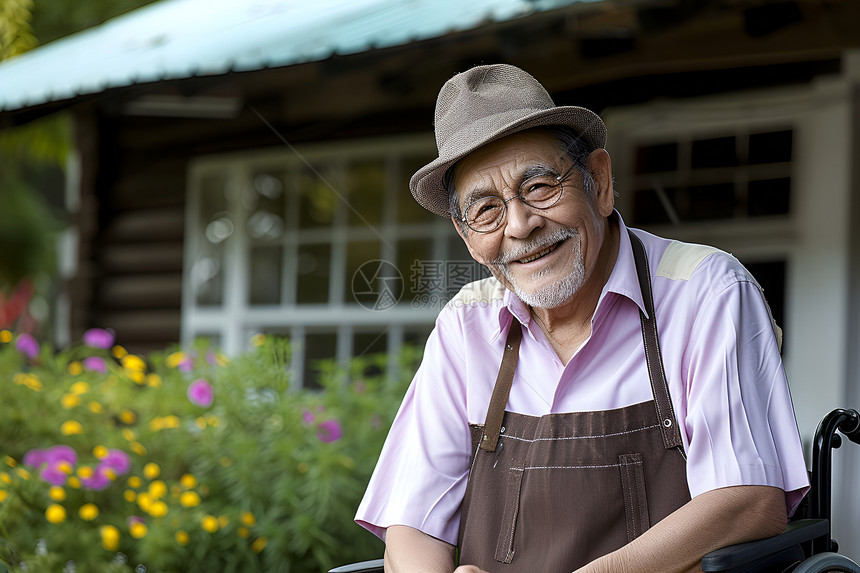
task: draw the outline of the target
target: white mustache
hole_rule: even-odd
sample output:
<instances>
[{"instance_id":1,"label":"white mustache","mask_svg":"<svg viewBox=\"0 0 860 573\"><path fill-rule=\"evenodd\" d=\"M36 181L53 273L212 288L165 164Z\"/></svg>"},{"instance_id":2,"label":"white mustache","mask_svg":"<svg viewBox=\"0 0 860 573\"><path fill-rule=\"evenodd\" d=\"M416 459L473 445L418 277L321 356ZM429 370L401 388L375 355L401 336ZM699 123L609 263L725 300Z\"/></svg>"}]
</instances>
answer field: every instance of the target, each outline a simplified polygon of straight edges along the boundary
<instances>
[{"instance_id":1,"label":"white mustache","mask_svg":"<svg viewBox=\"0 0 860 573\"><path fill-rule=\"evenodd\" d=\"M530 254L538 251L545 247L573 237L577 237L579 233L577 229L573 228L562 227L542 237L537 238L528 243L516 247L509 252L499 256L498 258L492 261L492 264L502 266L521 259Z\"/></svg>"}]
</instances>

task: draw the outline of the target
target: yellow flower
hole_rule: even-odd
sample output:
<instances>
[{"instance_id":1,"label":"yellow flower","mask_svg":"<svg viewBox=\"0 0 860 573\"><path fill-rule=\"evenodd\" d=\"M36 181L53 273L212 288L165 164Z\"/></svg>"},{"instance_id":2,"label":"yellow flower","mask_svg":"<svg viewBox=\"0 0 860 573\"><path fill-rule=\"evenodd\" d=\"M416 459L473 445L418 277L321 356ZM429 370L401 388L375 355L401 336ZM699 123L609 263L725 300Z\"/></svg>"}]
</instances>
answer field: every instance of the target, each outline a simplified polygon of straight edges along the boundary
<instances>
[{"instance_id":1,"label":"yellow flower","mask_svg":"<svg viewBox=\"0 0 860 573\"><path fill-rule=\"evenodd\" d=\"M15 459L9 456L5 456L4 459L5 464L10 467L15 467L17 463Z\"/></svg>"},{"instance_id":2,"label":"yellow flower","mask_svg":"<svg viewBox=\"0 0 860 573\"><path fill-rule=\"evenodd\" d=\"M181 421L179 417L175 415L168 415L163 418L164 428L179 428L181 425Z\"/></svg>"},{"instance_id":3,"label":"yellow flower","mask_svg":"<svg viewBox=\"0 0 860 573\"><path fill-rule=\"evenodd\" d=\"M263 345L266 339L266 334L259 333L252 336L250 340L251 345L255 347L259 347Z\"/></svg>"},{"instance_id":4,"label":"yellow flower","mask_svg":"<svg viewBox=\"0 0 860 573\"><path fill-rule=\"evenodd\" d=\"M108 467L103 469L104 474L110 481L114 481L118 476L116 472L117 471L112 468Z\"/></svg>"},{"instance_id":5,"label":"yellow flower","mask_svg":"<svg viewBox=\"0 0 860 573\"><path fill-rule=\"evenodd\" d=\"M226 516L222 515L218 517L218 522L221 528L225 527L229 524L229 520Z\"/></svg>"},{"instance_id":6,"label":"yellow flower","mask_svg":"<svg viewBox=\"0 0 860 573\"><path fill-rule=\"evenodd\" d=\"M67 370L72 376L77 376L81 374L83 370L82 363L79 361L74 361L68 364Z\"/></svg>"},{"instance_id":7,"label":"yellow flower","mask_svg":"<svg viewBox=\"0 0 860 573\"><path fill-rule=\"evenodd\" d=\"M83 432L83 428L79 421L73 420L67 420L61 425L60 430L62 434L67 436L71 435L82 434Z\"/></svg>"},{"instance_id":8,"label":"yellow flower","mask_svg":"<svg viewBox=\"0 0 860 573\"><path fill-rule=\"evenodd\" d=\"M150 422L149 426L150 430L156 432L164 429L163 421L163 417L154 417Z\"/></svg>"},{"instance_id":9,"label":"yellow flower","mask_svg":"<svg viewBox=\"0 0 860 573\"><path fill-rule=\"evenodd\" d=\"M136 438L135 432L128 428L123 428L125 429L122 429L121 433L124 438L125 439L130 442L135 440Z\"/></svg>"},{"instance_id":10,"label":"yellow flower","mask_svg":"<svg viewBox=\"0 0 860 573\"><path fill-rule=\"evenodd\" d=\"M215 354L216 364L219 366L224 366L228 364L229 363L229 359L226 355L221 352L216 352Z\"/></svg>"},{"instance_id":11,"label":"yellow flower","mask_svg":"<svg viewBox=\"0 0 860 573\"><path fill-rule=\"evenodd\" d=\"M69 487L76 489L80 489L81 485L81 481L79 477L75 476L70 476L67 481Z\"/></svg>"},{"instance_id":12,"label":"yellow flower","mask_svg":"<svg viewBox=\"0 0 860 573\"><path fill-rule=\"evenodd\" d=\"M103 408L103 407L100 402L94 401L90 401L88 405L89 410L92 412L97 414L102 412Z\"/></svg>"},{"instance_id":13,"label":"yellow flower","mask_svg":"<svg viewBox=\"0 0 860 573\"><path fill-rule=\"evenodd\" d=\"M76 394L65 394L61 399L61 406L65 409L72 409L80 404L80 396Z\"/></svg>"},{"instance_id":14,"label":"yellow flower","mask_svg":"<svg viewBox=\"0 0 860 573\"><path fill-rule=\"evenodd\" d=\"M217 427L219 425L220 421L218 417L214 415L208 415L204 417L207 424L213 427Z\"/></svg>"},{"instance_id":15,"label":"yellow flower","mask_svg":"<svg viewBox=\"0 0 860 573\"><path fill-rule=\"evenodd\" d=\"M86 382L80 381L73 383L70 390L73 394L80 395L86 394L90 389L89 385Z\"/></svg>"},{"instance_id":16,"label":"yellow flower","mask_svg":"<svg viewBox=\"0 0 860 573\"><path fill-rule=\"evenodd\" d=\"M109 452L108 448L103 445L96 445L93 450L93 455L98 459L102 459L107 456Z\"/></svg>"},{"instance_id":17,"label":"yellow flower","mask_svg":"<svg viewBox=\"0 0 860 573\"><path fill-rule=\"evenodd\" d=\"M160 475L161 471L160 467L157 463L153 462L149 462L144 466L143 471L143 475L148 479L152 480L156 478Z\"/></svg>"},{"instance_id":18,"label":"yellow flower","mask_svg":"<svg viewBox=\"0 0 860 573\"><path fill-rule=\"evenodd\" d=\"M82 479L88 479L94 476L94 469L90 466L81 466L77 471L77 475Z\"/></svg>"},{"instance_id":19,"label":"yellow flower","mask_svg":"<svg viewBox=\"0 0 860 573\"><path fill-rule=\"evenodd\" d=\"M141 456L145 455L147 451L145 447L140 442L134 441L128 444L132 451Z\"/></svg>"},{"instance_id":20,"label":"yellow flower","mask_svg":"<svg viewBox=\"0 0 860 573\"><path fill-rule=\"evenodd\" d=\"M162 517L166 515L168 511L168 507L166 503L160 500L154 502L149 509L148 512L151 516L157 518Z\"/></svg>"},{"instance_id":21,"label":"yellow flower","mask_svg":"<svg viewBox=\"0 0 860 573\"><path fill-rule=\"evenodd\" d=\"M11 484L12 480L10 476L5 472L0 472L0 481L7 485Z\"/></svg>"},{"instance_id":22,"label":"yellow flower","mask_svg":"<svg viewBox=\"0 0 860 573\"><path fill-rule=\"evenodd\" d=\"M7 498L8 494L8 492L4 490L0 490L0 503L2 503Z\"/></svg>"},{"instance_id":23,"label":"yellow flower","mask_svg":"<svg viewBox=\"0 0 860 573\"><path fill-rule=\"evenodd\" d=\"M261 553L267 544L267 539L264 537L260 537L255 540L252 544L252 550L257 553Z\"/></svg>"},{"instance_id":24,"label":"yellow flower","mask_svg":"<svg viewBox=\"0 0 860 573\"><path fill-rule=\"evenodd\" d=\"M70 475L73 471L73 467L68 461L62 461L56 465L57 469L66 475Z\"/></svg>"},{"instance_id":25,"label":"yellow flower","mask_svg":"<svg viewBox=\"0 0 860 573\"><path fill-rule=\"evenodd\" d=\"M115 345L112 349L112 354L116 359L121 359L128 354L127 350L123 347L119 345Z\"/></svg>"},{"instance_id":26,"label":"yellow flower","mask_svg":"<svg viewBox=\"0 0 860 573\"><path fill-rule=\"evenodd\" d=\"M219 523L217 518L211 515L205 515L201 521L201 525L204 530L208 532L213 533L217 531L219 527Z\"/></svg>"},{"instance_id":27,"label":"yellow flower","mask_svg":"<svg viewBox=\"0 0 860 573\"><path fill-rule=\"evenodd\" d=\"M247 527L243 526L240 526L237 530L237 532L238 536L244 539L245 538L249 537L250 533L250 531Z\"/></svg>"},{"instance_id":28,"label":"yellow flower","mask_svg":"<svg viewBox=\"0 0 860 573\"><path fill-rule=\"evenodd\" d=\"M195 419L195 423L196 427L202 430L206 428L207 426L205 418L201 417L199 417Z\"/></svg>"},{"instance_id":29,"label":"yellow flower","mask_svg":"<svg viewBox=\"0 0 860 573\"><path fill-rule=\"evenodd\" d=\"M176 542L181 546L187 546L190 541L190 537L188 533L181 530L176 532L175 537Z\"/></svg>"},{"instance_id":30,"label":"yellow flower","mask_svg":"<svg viewBox=\"0 0 860 573\"><path fill-rule=\"evenodd\" d=\"M201 500L199 494L193 491L186 491L181 494L180 499L180 503L183 507L190 508L194 507L200 504Z\"/></svg>"},{"instance_id":31,"label":"yellow flower","mask_svg":"<svg viewBox=\"0 0 860 573\"><path fill-rule=\"evenodd\" d=\"M147 385L154 388L161 387L162 385L162 379L159 375L154 373L151 373L147 375L145 380Z\"/></svg>"},{"instance_id":32,"label":"yellow flower","mask_svg":"<svg viewBox=\"0 0 860 573\"><path fill-rule=\"evenodd\" d=\"M100 527L101 543L104 549L110 551L115 551L119 548L120 532L114 525L104 525Z\"/></svg>"},{"instance_id":33,"label":"yellow flower","mask_svg":"<svg viewBox=\"0 0 860 573\"><path fill-rule=\"evenodd\" d=\"M13 376L13 380L16 384L25 386L37 392L42 390L43 388L42 382L35 376L31 374L22 373L18 373Z\"/></svg>"},{"instance_id":34,"label":"yellow flower","mask_svg":"<svg viewBox=\"0 0 860 573\"><path fill-rule=\"evenodd\" d=\"M137 417L134 412L126 409L122 411L119 415L120 420L124 423L129 425L135 423Z\"/></svg>"},{"instance_id":35,"label":"yellow flower","mask_svg":"<svg viewBox=\"0 0 860 573\"><path fill-rule=\"evenodd\" d=\"M194 488L198 484L197 480L194 475L187 473L180 477L180 482L182 486L188 489Z\"/></svg>"},{"instance_id":36,"label":"yellow flower","mask_svg":"<svg viewBox=\"0 0 860 573\"><path fill-rule=\"evenodd\" d=\"M149 494L145 492L141 492L137 497L137 502L139 507L144 511L148 512L151 508L154 502L153 498Z\"/></svg>"},{"instance_id":37,"label":"yellow flower","mask_svg":"<svg viewBox=\"0 0 860 573\"><path fill-rule=\"evenodd\" d=\"M135 370L131 370L127 369L126 373L136 384L143 385L145 381L145 374L141 371Z\"/></svg>"},{"instance_id":38,"label":"yellow flower","mask_svg":"<svg viewBox=\"0 0 860 573\"><path fill-rule=\"evenodd\" d=\"M16 467L15 472L21 479L25 480L29 480L31 476L30 472L27 470L23 468L17 468Z\"/></svg>"},{"instance_id":39,"label":"yellow flower","mask_svg":"<svg viewBox=\"0 0 860 573\"><path fill-rule=\"evenodd\" d=\"M83 519L87 521L91 521L95 519L99 514L98 508L95 504L91 503L85 503L79 510L79 516Z\"/></svg>"},{"instance_id":40,"label":"yellow flower","mask_svg":"<svg viewBox=\"0 0 860 573\"><path fill-rule=\"evenodd\" d=\"M131 354L127 354L121 357L121 362L123 367L128 370L142 372L146 370L146 365L144 361L141 357Z\"/></svg>"},{"instance_id":41,"label":"yellow flower","mask_svg":"<svg viewBox=\"0 0 860 573\"><path fill-rule=\"evenodd\" d=\"M142 483L141 477L137 476L130 476L127 482L130 487L137 488L141 487Z\"/></svg>"},{"instance_id":42,"label":"yellow flower","mask_svg":"<svg viewBox=\"0 0 860 573\"><path fill-rule=\"evenodd\" d=\"M232 465L232 461L229 457L225 456L223 456L220 460L220 465L223 467L228 467Z\"/></svg>"},{"instance_id":43,"label":"yellow flower","mask_svg":"<svg viewBox=\"0 0 860 573\"><path fill-rule=\"evenodd\" d=\"M304 462L300 462L297 466L297 470L299 473L304 474L308 472L309 468L308 464Z\"/></svg>"},{"instance_id":44,"label":"yellow flower","mask_svg":"<svg viewBox=\"0 0 860 573\"><path fill-rule=\"evenodd\" d=\"M173 368L179 367L177 366L187 359L187 355L183 352L175 352L169 355L166 359L165 363L168 367Z\"/></svg>"},{"instance_id":45,"label":"yellow flower","mask_svg":"<svg viewBox=\"0 0 860 573\"><path fill-rule=\"evenodd\" d=\"M4 343L8 343L12 341L13 340L13 336L11 332L6 329L2 329L4 330L0 330L0 342Z\"/></svg>"},{"instance_id":46,"label":"yellow flower","mask_svg":"<svg viewBox=\"0 0 860 573\"><path fill-rule=\"evenodd\" d=\"M244 512L240 515L240 519L243 524L249 526L249 527L255 525L256 521L254 515L249 512Z\"/></svg>"},{"instance_id":47,"label":"yellow flower","mask_svg":"<svg viewBox=\"0 0 860 573\"><path fill-rule=\"evenodd\" d=\"M140 539L147 535L148 529L144 523L136 522L129 527L129 533L132 537L136 539Z\"/></svg>"},{"instance_id":48,"label":"yellow flower","mask_svg":"<svg viewBox=\"0 0 860 573\"><path fill-rule=\"evenodd\" d=\"M130 503L131 503L135 502L137 495L133 490L127 490L129 489L125 490L123 495L125 500Z\"/></svg>"},{"instance_id":49,"label":"yellow flower","mask_svg":"<svg viewBox=\"0 0 860 573\"><path fill-rule=\"evenodd\" d=\"M149 486L148 491L149 495L154 499L159 499L165 496L167 492L167 487L165 483L161 480L157 480L152 482Z\"/></svg>"},{"instance_id":50,"label":"yellow flower","mask_svg":"<svg viewBox=\"0 0 860 573\"><path fill-rule=\"evenodd\" d=\"M64 507L60 505L56 504L52 504L46 509L45 514L47 521L53 524L58 524L64 522L66 519L66 511Z\"/></svg>"},{"instance_id":51,"label":"yellow flower","mask_svg":"<svg viewBox=\"0 0 860 573\"><path fill-rule=\"evenodd\" d=\"M67 496L65 491L63 487L57 486L52 486L49 490L49 497L54 501L60 502L65 500Z\"/></svg>"}]
</instances>

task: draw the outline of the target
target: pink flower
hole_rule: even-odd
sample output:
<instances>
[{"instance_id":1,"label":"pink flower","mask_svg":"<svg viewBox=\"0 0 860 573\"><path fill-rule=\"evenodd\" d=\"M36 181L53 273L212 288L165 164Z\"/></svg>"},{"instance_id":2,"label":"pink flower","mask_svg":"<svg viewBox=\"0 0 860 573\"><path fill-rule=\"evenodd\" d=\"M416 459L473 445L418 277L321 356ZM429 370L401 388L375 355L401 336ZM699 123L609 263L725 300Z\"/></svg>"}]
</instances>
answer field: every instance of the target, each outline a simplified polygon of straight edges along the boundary
<instances>
[{"instance_id":1,"label":"pink flower","mask_svg":"<svg viewBox=\"0 0 860 573\"><path fill-rule=\"evenodd\" d=\"M98 491L100 491L108 487L111 482L108 472L109 468L102 464L96 467L92 476L88 478L81 478L81 484L87 489Z\"/></svg>"},{"instance_id":2,"label":"pink flower","mask_svg":"<svg viewBox=\"0 0 860 573\"><path fill-rule=\"evenodd\" d=\"M317 437L322 441L326 443L331 443L337 441L342 437L343 433L342 427L339 421L334 419L320 423L317 430Z\"/></svg>"},{"instance_id":3,"label":"pink flower","mask_svg":"<svg viewBox=\"0 0 860 573\"><path fill-rule=\"evenodd\" d=\"M91 356L83 359L82 364L87 370L103 373L107 373L107 365L104 359L100 357L96 356Z\"/></svg>"},{"instance_id":4,"label":"pink flower","mask_svg":"<svg viewBox=\"0 0 860 573\"><path fill-rule=\"evenodd\" d=\"M16 348L17 350L31 359L35 359L39 354L40 348L38 341L30 334L21 334L16 341Z\"/></svg>"},{"instance_id":5,"label":"pink flower","mask_svg":"<svg viewBox=\"0 0 860 573\"><path fill-rule=\"evenodd\" d=\"M114 449L109 449L107 455L101 460L101 465L114 470L119 474L125 474L130 470L131 462L129 455L125 451Z\"/></svg>"},{"instance_id":6,"label":"pink flower","mask_svg":"<svg viewBox=\"0 0 860 573\"><path fill-rule=\"evenodd\" d=\"M92 348L103 349L108 349L112 347L115 339L114 331L98 328L93 328L86 331L83 336L83 342L88 346Z\"/></svg>"},{"instance_id":7,"label":"pink flower","mask_svg":"<svg viewBox=\"0 0 860 573\"><path fill-rule=\"evenodd\" d=\"M192 371L194 367L194 363L192 357L186 357L180 361L177 367L181 372L188 372Z\"/></svg>"},{"instance_id":8,"label":"pink flower","mask_svg":"<svg viewBox=\"0 0 860 573\"><path fill-rule=\"evenodd\" d=\"M197 406L206 407L210 406L212 404L214 397L214 392L210 383L204 379L198 379L190 384L187 391L187 396L190 401Z\"/></svg>"},{"instance_id":9,"label":"pink flower","mask_svg":"<svg viewBox=\"0 0 860 573\"><path fill-rule=\"evenodd\" d=\"M303 409L301 414L303 424L304 424L309 426L313 424L315 417L313 413L309 410Z\"/></svg>"},{"instance_id":10,"label":"pink flower","mask_svg":"<svg viewBox=\"0 0 860 573\"><path fill-rule=\"evenodd\" d=\"M63 485L66 480L66 473L60 469L60 464L65 462L73 466L77 461L77 454L71 447L64 445L59 445L46 449L36 449L28 451L25 455L23 460L24 464L29 465L37 469L41 468L40 473L40 477L44 480L54 485Z\"/></svg>"}]
</instances>

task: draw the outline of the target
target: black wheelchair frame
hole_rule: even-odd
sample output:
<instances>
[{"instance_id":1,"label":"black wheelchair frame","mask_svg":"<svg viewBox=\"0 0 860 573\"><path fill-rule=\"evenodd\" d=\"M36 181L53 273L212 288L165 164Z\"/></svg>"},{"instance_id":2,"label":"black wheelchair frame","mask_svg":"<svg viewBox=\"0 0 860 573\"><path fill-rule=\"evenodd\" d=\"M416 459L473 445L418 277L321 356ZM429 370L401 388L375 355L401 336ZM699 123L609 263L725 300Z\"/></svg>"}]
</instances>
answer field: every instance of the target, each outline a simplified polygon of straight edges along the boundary
<instances>
[{"instance_id":1,"label":"black wheelchair frame","mask_svg":"<svg viewBox=\"0 0 860 573\"><path fill-rule=\"evenodd\" d=\"M826 415L819 424L814 437L810 478L810 491L796 515L783 533L774 537L731 546L714 551L704 556L701 563L703 573L818 573L831 572L860 573L860 566L847 557L838 553L838 544L831 536L831 508L832 450L839 448L843 441L840 433L856 444L860 444L860 413L852 409L835 409ZM334 568L328 573L383 573L383 559L378 559Z\"/></svg>"}]
</instances>

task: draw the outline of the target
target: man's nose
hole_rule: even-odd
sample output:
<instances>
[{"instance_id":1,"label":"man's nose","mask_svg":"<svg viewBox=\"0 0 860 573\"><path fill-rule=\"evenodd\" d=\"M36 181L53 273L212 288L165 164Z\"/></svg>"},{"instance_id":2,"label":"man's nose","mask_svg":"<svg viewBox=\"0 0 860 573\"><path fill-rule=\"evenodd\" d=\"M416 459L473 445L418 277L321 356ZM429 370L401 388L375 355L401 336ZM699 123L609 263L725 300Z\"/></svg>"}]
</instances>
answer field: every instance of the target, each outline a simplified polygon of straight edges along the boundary
<instances>
[{"instance_id":1,"label":"man's nose","mask_svg":"<svg viewBox=\"0 0 860 573\"><path fill-rule=\"evenodd\" d=\"M536 210L531 208L516 196L507 201L507 208L504 235L509 237L518 238L526 238L536 229L541 227L545 224L545 220L541 214Z\"/></svg>"}]
</instances>

